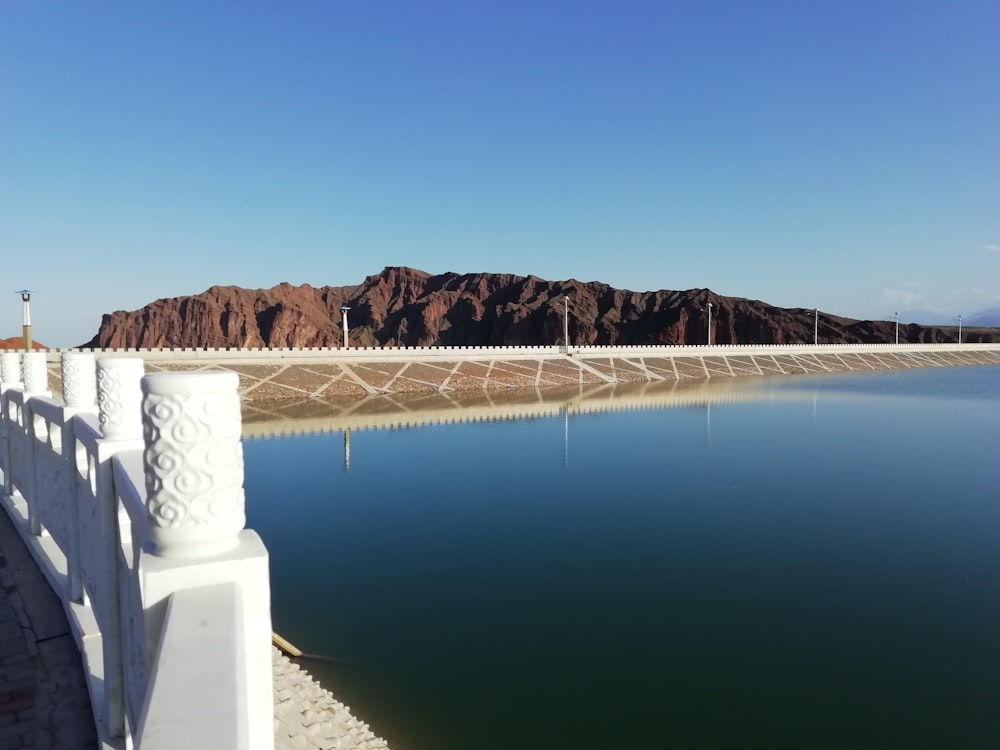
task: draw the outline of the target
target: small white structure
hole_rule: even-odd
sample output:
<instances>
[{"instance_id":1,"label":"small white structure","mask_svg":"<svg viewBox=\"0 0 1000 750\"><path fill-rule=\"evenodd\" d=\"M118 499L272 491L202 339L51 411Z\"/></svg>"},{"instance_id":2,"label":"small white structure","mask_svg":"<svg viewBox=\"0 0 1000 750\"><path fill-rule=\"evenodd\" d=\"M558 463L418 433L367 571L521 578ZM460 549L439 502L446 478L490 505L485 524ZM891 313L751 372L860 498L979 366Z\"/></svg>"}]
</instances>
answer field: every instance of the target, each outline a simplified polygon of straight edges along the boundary
<instances>
[{"instance_id":1,"label":"small white structure","mask_svg":"<svg viewBox=\"0 0 1000 750\"><path fill-rule=\"evenodd\" d=\"M0 354L0 473L3 483L0 505L9 514L63 604L87 672L96 726L105 748L272 750L275 745L268 554L257 534L245 529L241 424L235 372L175 372L144 375L142 359L67 352L62 355L63 399L56 399L48 392L45 353Z\"/></svg>"}]
</instances>

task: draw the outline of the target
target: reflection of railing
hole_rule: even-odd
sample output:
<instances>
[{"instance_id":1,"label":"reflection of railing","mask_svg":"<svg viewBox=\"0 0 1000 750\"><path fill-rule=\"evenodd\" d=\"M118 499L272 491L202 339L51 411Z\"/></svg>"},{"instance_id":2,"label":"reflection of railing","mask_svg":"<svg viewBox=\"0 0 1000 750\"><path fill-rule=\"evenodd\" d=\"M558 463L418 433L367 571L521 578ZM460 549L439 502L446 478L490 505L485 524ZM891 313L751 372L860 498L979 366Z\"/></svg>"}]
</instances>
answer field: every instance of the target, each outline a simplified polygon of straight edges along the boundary
<instances>
[{"instance_id":1,"label":"reflection of railing","mask_svg":"<svg viewBox=\"0 0 1000 750\"><path fill-rule=\"evenodd\" d=\"M89 353L65 353L62 358L63 399L55 400L47 390L45 353L0 354L0 472L3 478L2 502L65 608L85 666L98 733L108 745L166 749L190 746L196 736L201 746L224 748L274 748L269 586L266 551L256 533L244 529L243 471L237 377L234 373L160 373L144 376L141 359L97 359Z\"/></svg>"},{"instance_id":2,"label":"reflection of railing","mask_svg":"<svg viewBox=\"0 0 1000 750\"><path fill-rule=\"evenodd\" d=\"M495 392L455 392L416 395L383 395L351 400L325 402L312 400L281 404L271 408L249 404L244 405L243 435L249 439L285 435L373 429L389 429L436 424L515 420L620 411L699 406L710 404L756 402L803 398L797 391L776 391L761 387L760 383L726 379L707 381L663 381L553 389L530 389Z\"/></svg>"}]
</instances>

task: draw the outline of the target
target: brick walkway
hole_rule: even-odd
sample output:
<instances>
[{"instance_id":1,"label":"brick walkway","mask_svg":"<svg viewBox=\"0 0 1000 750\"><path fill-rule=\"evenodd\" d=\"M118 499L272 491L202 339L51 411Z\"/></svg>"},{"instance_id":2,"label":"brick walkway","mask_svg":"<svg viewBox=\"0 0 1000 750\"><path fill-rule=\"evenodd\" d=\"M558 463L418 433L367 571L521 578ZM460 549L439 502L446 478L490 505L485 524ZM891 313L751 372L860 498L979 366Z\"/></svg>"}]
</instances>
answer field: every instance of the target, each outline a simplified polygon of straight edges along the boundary
<instances>
[{"instance_id":1,"label":"brick walkway","mask_svg":"<svg viewBox=\"0 0 1000 750\"><path fill-rule=\"evenodd\" d=\"M80 657L61 606L22 542L5 511L0 508L0 750L18 750L25 748L40 750L75 750L99 747Z\"/></svg>"}]
</instances>

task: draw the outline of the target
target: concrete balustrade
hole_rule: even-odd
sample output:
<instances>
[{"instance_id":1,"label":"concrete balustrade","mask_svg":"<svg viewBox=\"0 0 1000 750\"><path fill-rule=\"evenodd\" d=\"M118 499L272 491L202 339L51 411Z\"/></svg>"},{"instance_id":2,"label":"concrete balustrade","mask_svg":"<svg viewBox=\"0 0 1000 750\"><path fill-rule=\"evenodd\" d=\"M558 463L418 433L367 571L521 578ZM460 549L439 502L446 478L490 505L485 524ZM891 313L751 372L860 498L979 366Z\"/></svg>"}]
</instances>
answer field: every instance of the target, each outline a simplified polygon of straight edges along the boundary
<instances>
[{"instance_id":1,"label":"concrete balustrade","mask_svg":"<svg viewBox=\"0 0 1000 750\"><path fill-rule=\"evenodd\" d=\"M770 354L839 354L880 351L905 353L919 351L970 351L998 349L997 343L937 344L913 343L891 344L740 344L706 345L570 346L568 350L562 346L467 346L308 348L233 348L107 349L79 350L93 353L97 356L137 358L151 364L192 362L225 364L279 362L287 364L300 363L379 361L390 362L424 360L534 359L539 357L624 356L731 356L764 351ZM61 354L77 350L56 349L46 352L52 363L56 362Z\"/></svg>"},{"instance_id":2,"label":"concrete balustrade","mask_svg":"<svg viewBox=\"0 0 1000 750\"><path fill-rule=\"evenodd\" d=\"M143 373L142 359L70 351L61 353L63 393L60 400L47 391L46 353L3 354L0 360L0 469L5 489L0 499L64 607L87 673L96 725L105 747L154 750L195 747L270 750L274 747L270 602L267 552L257 534L245 529L241 421L235 373Z\"/></svg>"}]
</instances>

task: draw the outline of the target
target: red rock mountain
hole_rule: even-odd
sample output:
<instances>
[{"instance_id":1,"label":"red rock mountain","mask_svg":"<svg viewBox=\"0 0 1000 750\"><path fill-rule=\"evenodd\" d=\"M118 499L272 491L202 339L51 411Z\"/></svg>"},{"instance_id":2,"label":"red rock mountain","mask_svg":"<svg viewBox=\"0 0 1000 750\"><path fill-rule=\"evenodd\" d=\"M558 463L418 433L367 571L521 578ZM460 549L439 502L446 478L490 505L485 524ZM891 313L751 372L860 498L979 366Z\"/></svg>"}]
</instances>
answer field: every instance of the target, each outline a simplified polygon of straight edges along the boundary
<instances>
[{"instance_id":1,"label":"red rock mountain","mask_svg":"<svg viewBox=\"0 0 1000 750\"><path fill-rule=\"evenodd\" d=\"M550 345L562 342L563 332L563 296L569 296L569 331L571 344L699 344L707 341L707 303L712 303L713 343L809 343L814 339L814 310L777 308L755 300L720 296L708 290L638 292L616 289L600 282L548 281L536 277L499 274L431 274L404 267L388 267L357 286L315 288L284 283L267 290L251 290L230 286L215 286L198 295L158 300L137 311L105 314L98 334L85 346L130 348L185 347L334 347L342 345L341 305L348 304L351 346L475 345ZM819 313L820 343L887 343L895 337L893 321L860 321ZM956 341L957 329L900 325L900 341L943 342ZM963 341L1000 341L994 329L963 329Z\"/></svg>"}]
</instances>

